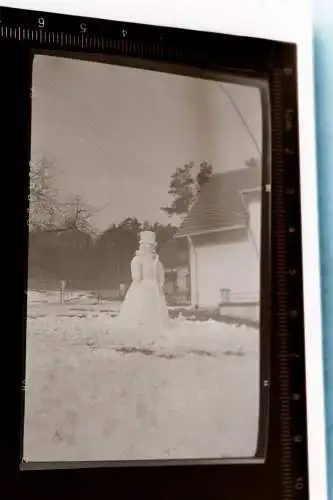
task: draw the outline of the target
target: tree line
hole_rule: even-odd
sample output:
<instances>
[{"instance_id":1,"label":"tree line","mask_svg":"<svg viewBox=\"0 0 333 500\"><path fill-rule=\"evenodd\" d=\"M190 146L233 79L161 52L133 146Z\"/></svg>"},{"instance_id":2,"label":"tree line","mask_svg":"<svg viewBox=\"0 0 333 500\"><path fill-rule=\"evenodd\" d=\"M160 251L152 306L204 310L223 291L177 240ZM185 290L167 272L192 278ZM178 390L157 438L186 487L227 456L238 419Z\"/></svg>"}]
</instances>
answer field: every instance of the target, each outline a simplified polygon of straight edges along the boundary
<instances>
[{"instance_id":1,"label":"tree line","mask_svg":"<svg viewBox=\"0 0 333 500\"><path fill-rule=\"evenodd\" d=\"M188 266L187 242L173 239L178 227L172 223L172 215L186 215L203 185L208 181L213 172L212 166L203 161L197 170L194 163L189 163L176 169L170 178L169 190L172 200L170 206L160 208L170 216L170 224L143 222L134 217L129 217L117 224L113 224L99 235L90 221L96 211L81 198L74 195L63 200L55 186L54 178L55 166L53 162L43 158L30 163L29 227L29 285L38 287L43 282L53 286L61 280L65 280L70 288L118 288L121 283L128 284L130 280L130 262L138 246L139 233L143 230L155 231L161 260L167 269L171 269Z\"/></svg>"},{"instance_id":2,"label":"tree line","mask_svg":"<svg viewBox=\"0 0 333 500\"><path fill-rule=\"evenodd\" d=\"M166 269L188 267L188 250L186 241L173 239L178 227L172 223L173 215L185 217L203 188L213 174L213 166L205 161L198 166L191 162L175 169L170 178L168 192L171 198L171 205L160 207L170 218L170 223L165 224L140 221L135 217L129 217L117 224L112 224L102 233L97 232L91 220L98 210L90 206L79 195L74 195L63 198L57 189L55 180L57 169L54 162L44 158L30 162L29 223L29 285L38 287L43 282L52 286L64 279L69 287L78 288L118 288L121 283L126 284L130 283L130 262L138 246L139 234L141 230L151 230L156 233L159 255ZM245 163L248 168L256 167L261 160L252 158Z\"/></svg>"}]
</instances>

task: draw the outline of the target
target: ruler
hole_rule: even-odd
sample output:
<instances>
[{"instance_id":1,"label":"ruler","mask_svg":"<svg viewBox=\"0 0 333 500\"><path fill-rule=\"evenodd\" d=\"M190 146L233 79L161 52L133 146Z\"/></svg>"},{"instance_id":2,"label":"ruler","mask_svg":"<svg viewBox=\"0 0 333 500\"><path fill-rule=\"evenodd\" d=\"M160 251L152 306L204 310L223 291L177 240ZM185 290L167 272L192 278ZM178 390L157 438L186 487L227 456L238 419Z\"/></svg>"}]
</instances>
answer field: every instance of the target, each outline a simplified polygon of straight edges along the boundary
<instances>
[{"instance_id":1,"label":"ruler","mask_svg":"<svg viewBox=\"0 0 333 500\"><path fill-rule=\"evenodd\" d=\"M280 303L278 333L280 340L279 358L281 391L281 403L283 455L282 459L285 463L284 477L285 483L285 498L308 498L308 481L306 410L305 363L303 310L302 252L301 239L300 188L300 172L298 142L298 129L296 63L295 59L278 71L276 75L277 84L282 90L283 110L280 114L280 123L275 124L275 132L279 139L280 147L274 152L281 163L281 177L277 183L276 189L281 191L280 203L277 208L281 215L277 220L277 256L275 265L279 268L277 285Z\"/></svg>"}]
</instances>

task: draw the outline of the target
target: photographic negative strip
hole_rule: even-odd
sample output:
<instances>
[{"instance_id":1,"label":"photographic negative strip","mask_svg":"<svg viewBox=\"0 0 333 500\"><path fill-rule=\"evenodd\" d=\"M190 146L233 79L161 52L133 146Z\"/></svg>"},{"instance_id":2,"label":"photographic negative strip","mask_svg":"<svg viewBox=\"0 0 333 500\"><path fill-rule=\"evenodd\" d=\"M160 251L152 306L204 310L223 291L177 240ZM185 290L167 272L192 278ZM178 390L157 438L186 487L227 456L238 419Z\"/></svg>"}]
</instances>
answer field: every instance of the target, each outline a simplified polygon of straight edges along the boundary
<instances>
[{"instance_id":1,"label":"photographic negative strip","mask_svg":"<svg viewBox=\"0 0 333 500\"><path fill-rule=\"evenodd\" d=\"M1 142L4 182L10 189L10 206L3 260L10 271L3 308L11 323L7 334L3 335L4 373L2 425L3 432L3 471L9 496L58 499L66 490L67 496L89 498L96 494L96 484L122 492L122 496L153 498L240 498L308 499L306 399L304 346L302 244L297 86L299 79L296 45L263 39L0 8L0 55L3 134Z\"/></svg>"},{"instance_id":2,"label":"photographic negative strip","mask_svg":"<svg viewBox=\"0 0 333 500\"><path fill-rule=\"evenodd\" d=\"M263 119L262 98L266 82L232 81L224 75L182 74L176 66L171 72L48 55L34 55L32 79L32 98L26 354L26 379L23 457L30 462L249 459L256 457L260 427L268 424L260 419L261 377L261 296Z\"/></svg>"}]
</instances>

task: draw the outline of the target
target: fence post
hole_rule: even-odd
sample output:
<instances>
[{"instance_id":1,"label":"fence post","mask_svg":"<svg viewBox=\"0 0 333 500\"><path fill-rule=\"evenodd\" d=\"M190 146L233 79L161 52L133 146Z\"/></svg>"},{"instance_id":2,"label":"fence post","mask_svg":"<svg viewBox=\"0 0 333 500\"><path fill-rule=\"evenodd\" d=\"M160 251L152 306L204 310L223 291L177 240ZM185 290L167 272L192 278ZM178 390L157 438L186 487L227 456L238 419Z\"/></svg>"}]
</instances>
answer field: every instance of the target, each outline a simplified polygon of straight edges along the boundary
<instances>
[{"instance_id":1,"label":"fence post","mask_svg":"<svg viewBox=\"0 0 333 500\"><path fill-rule=\"evenodd\" d=\"M65 290L66 282L65 280L61 280L60 285L60 304L63 304L64 302L64 292Z\"/></svg>"}]
</instances>

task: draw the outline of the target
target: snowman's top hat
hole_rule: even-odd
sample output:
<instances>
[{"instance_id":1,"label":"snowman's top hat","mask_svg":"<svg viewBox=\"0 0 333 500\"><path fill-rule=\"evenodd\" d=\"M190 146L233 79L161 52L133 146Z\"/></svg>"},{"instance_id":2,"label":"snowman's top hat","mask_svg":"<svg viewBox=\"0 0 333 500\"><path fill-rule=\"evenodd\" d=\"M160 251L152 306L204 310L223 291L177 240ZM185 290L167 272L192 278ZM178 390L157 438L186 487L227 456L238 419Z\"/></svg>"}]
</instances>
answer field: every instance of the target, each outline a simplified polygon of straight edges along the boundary
<instances>
[{"instance_id":1,"label":"snowman's top hat","mask_svg":"<svg viewBox=\"0 0 333 500\"><path fill-rule=\"evenodd\" d=\"M152 245L156 245L156 234L152 231L144 231L140 232L140 243L147 243Z\"/></svg>"}]
</instances>

